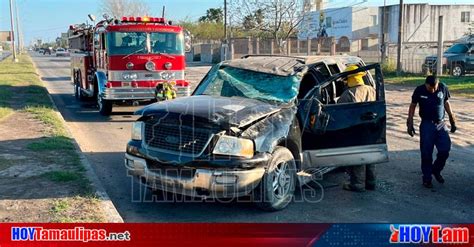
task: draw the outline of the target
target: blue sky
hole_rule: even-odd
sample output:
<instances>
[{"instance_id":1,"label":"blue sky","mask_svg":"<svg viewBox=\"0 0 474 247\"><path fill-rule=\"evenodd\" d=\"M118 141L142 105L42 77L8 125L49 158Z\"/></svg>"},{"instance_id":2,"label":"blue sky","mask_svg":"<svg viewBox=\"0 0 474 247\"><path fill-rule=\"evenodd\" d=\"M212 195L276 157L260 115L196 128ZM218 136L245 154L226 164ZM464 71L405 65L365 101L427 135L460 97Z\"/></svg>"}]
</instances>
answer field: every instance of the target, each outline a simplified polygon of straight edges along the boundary
<instances>
[{"instance_id":1,"label":"blue sky","mask_svg":"<svg viewBox=\"0 0 474 247\"><path fill-rule=\"evenodd\" d=\"M21 18L20 22L26 45L33 39L41 38L45 41L52 41L62 32L66 31L70 24L81 23L87 19L87 14L91 13L100 16L99 10L100 0L16 0L19 7ZM208 8L223 7L223 0L145 0L151 8L151 14L160 14L163 4L167 9L167 18L174 20L181 20L187 18L194 20L203 15ZM0 0L0 30L9 30L10 25L9 16L9 0ZM430 4L473 4L472 0L455 0L453 1L441 0L422 1L418 0L404 0L408 3L419 2L430 2ZM349 5L361 1L359 0L329 0L327 5L330 7L341 7L345 5ZM371 5L372 6L383 5L383 0L369 0L364 5ZM387 0L387 4L396 4L399 0Z\"/></svg>"}]
</instances>

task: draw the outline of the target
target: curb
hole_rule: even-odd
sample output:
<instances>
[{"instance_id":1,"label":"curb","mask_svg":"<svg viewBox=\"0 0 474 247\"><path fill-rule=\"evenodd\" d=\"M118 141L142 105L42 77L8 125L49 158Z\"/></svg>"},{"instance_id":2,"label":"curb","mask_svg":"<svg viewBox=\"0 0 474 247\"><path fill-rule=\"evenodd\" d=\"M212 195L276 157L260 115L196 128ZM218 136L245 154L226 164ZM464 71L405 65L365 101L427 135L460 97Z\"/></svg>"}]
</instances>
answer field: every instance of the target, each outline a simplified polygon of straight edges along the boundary
<instances>
[{"instance_id":1,"label":"curb","mask_svg":"<svg viewBox=\"0 0 474 247\"><path fill-rule=\"evenodd\" d=\"M99 179L95 173L93 169L91 164L85 156L81 151L80 147L75 138L71 138L76 150L76 152L79 156L81 163L86 170L86 175L95 189L95 195L99 197L101 206L101 209L105 212L106 216L106 221L109 223L124 223L123 219L118 212L107 193ZM33 60L29 54L28 55L31 60L36 73L48 93L48 97L52 103L54 109L59 118L65 127L67 132L70 137L73 137L72 132L71 132L67 123L61 114L55 103L45 82L41 79L39 71L36 66L36 64Z\"/></svg>"}]
</instances>

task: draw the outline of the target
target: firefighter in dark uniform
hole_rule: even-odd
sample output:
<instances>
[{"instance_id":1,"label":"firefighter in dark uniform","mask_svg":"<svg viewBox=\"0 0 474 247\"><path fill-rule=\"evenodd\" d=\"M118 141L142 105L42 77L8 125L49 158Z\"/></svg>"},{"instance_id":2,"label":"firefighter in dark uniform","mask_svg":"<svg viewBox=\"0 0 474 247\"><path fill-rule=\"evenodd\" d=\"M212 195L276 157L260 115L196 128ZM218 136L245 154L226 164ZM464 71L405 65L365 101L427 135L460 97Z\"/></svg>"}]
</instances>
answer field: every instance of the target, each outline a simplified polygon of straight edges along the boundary
<instances>
[{"instance_id":1,"label":"firefighter in dark uniform","mask_svg":"<svg viewBox=\"0 0 474 247\"><path fill-rule=\"evenodd\" d=\"M421 167L423 174L423 185L427 188L433 188L432 179L432 175L440 183L444 183L444 179L441 173L449 156L449 152L451 147L451 140L448 132L449 130L445 122L445 111L448 115L451 127L450 130L453 134L456 130L456 119L453 113L449 102L450 94L447 86L439 81L435 76L427 76L425 84L417 87L412 96L412 101L409 110L407 122L407 132L412 137L416 134L413 121L415 110L418 104L420 105L419 114L421 118L420 132ZM432 157L435 145L437 150L437 157L434 163Z\"/></svg>"}]
</instances>

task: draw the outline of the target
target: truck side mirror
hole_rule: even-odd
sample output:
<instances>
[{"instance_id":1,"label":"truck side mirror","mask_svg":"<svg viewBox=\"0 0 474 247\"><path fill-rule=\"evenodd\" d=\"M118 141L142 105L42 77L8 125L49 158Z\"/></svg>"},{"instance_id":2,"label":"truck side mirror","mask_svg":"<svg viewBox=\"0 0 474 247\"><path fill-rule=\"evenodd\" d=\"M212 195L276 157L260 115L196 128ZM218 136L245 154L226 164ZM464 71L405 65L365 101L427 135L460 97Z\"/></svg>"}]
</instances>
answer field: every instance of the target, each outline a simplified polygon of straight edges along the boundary
<instances>
[{"instance_id":1,"label":"truck side mirror","mask_svg":"<svg viewBox=\"0 0 474 247\"><path fill-rule=\"evenodd\" d=\"M94 15L90 14L89 13L88 18L93 22L95 22L96 18Z\"/></svg>"}]
</instances>

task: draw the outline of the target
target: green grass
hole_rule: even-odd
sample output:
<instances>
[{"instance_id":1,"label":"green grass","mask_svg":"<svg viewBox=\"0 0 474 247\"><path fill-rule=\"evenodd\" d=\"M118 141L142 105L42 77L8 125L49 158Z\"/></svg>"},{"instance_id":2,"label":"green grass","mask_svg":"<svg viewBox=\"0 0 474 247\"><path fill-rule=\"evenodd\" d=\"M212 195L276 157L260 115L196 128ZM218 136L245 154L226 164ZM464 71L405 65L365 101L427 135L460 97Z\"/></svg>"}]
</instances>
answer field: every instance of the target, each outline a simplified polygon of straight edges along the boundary
<instances>
[{"instance_id":1,"label":"green grass","mask_svg":"<svg viewBox=\"0 0 474 247\"><path fill-rule=\"evenodd\" d=\"M27 106L24 110L27 112L32 114L35 118L39 120L50 128L51 134L55 136L67 137L68 135L64 125L63 124L62 120L60 119L58 115L52 107L38 106Z\"/></svg>"},{"instance_id":2,"label":"green grass","mask_svg":"<svg viewBox=\"0 0 474 247\"><path fill-rule=\"evenodd\" d=\"M0 120L10 115L13 111L12 109L8 107L0 106Z\"/></svg>"},{"instance_id":3,"label":"green grass","mask_svg":"<svg viewBox=\"0 0 474 247\"><path fill-rule=\"evenodd\" d=\"M51 208L51 212L55 214L64 212L65 211L70 207L68 201L66 200L58 200L54 202L52 207Z\"/></svg>"},{"instance_id":4,"label":"green grass","mask_svg":"<svg viewBox=\"0 0 474 247\"><path fill-rule=\"evenodd\" d=\"M27 55L19 55L19 63L14 63L9 57L0 63L0 119L17 111L22 111L30 114L44 124L44 126L36 126L44 131L45 137L29 143L26 147L30 151L38 153L37 160L48 163L59 162L63 164L70 165L67 171L48 173L44 175L49 179L56 182L61 182L75 180L80 188L84 191L90 190L90 186L88 181L84 174L85 170L80 161L80 157L76 152L75 147L62 120L54 108L47 91L35 70L31 58ZM14 109L12 105L19 105L22 107ZM12 102L16 100L20 102Z\"/></svg>"},{"instance_id":5,"label":"green grass","mask_svg":"<svg viewBox=\"0 0 474 247\"><path fill-rule=\"evenodd\" d=\"M38 105L51 106L51 103L45 101L46 91L42 84L37 74L29 56L25 55L20 55L18 63L14 63L10 57L0 62L0 119L4 118L17 110L12 108L12 101L14 96L19 96L24 98L27 106L29 101L33 103L30 105Z\"/></svg>"},{"instance_id":6,"label":"green grass","mask_svg":"<svg viewBox=\"0 0 474 247\"><path fill-rule=\"evenodd\" d=\"M32 151L57 151L74 150L75 148L70 138L62 136L52 136L54 137L49 137L43 138L43 140L30 143L27 146L28 149Z\"/></svg>"},{"instance_id":7,"label":"green grass","mask_svg":"<svg viewBox=\"0 0 474 247\"><path fill-rule=\"evenodd\" d=\"M44 176L50 180L56 182L67 182L79 180L81 177L81 175L76 172L68 171L52 171L44 174L42 175Z\"/></svg>"},{"instance_id":8,"label":"green grass","mask_svg":"<svg viewBox=\"0 0 474 247\"><path fill-rule=\"evenodd\" d=\"M447 76L440 77L440 81L448 85L449 89L452 93L458 94L463 96L472 97L474 98L474 76L453 77ZM389 75L385 77L387 83L403 85L411 86L415 86L423 84L426 78L422 76L412 75L408 75L397 77L393 75Z\"/></svg>"},{"instance_id":9,"label":"green grass","mask_svg":"<svg viewBox=\"0 0 474 247\"><path fill-rule=\"evenodd\" d=\"M51 102L47 91L37 73L29 56L21 55L18 63L13 63L9 57L0 63L0 120L5 117L16 112L26 113L42 123L31 127L43 131L43 137L30 142L25 146L24 155L40 163L61 165L59 170L44 173L36 178L52 181L62 188L66 183L71 191L71 197L53 200L49 210L52 222L94 222L103 220L99 203L94 194L94 190L85 173L86 169L82 164L79 156L64 124ZM16 160L0 157L0 171L20 163Z\"/></svg>"}]
</instances>

